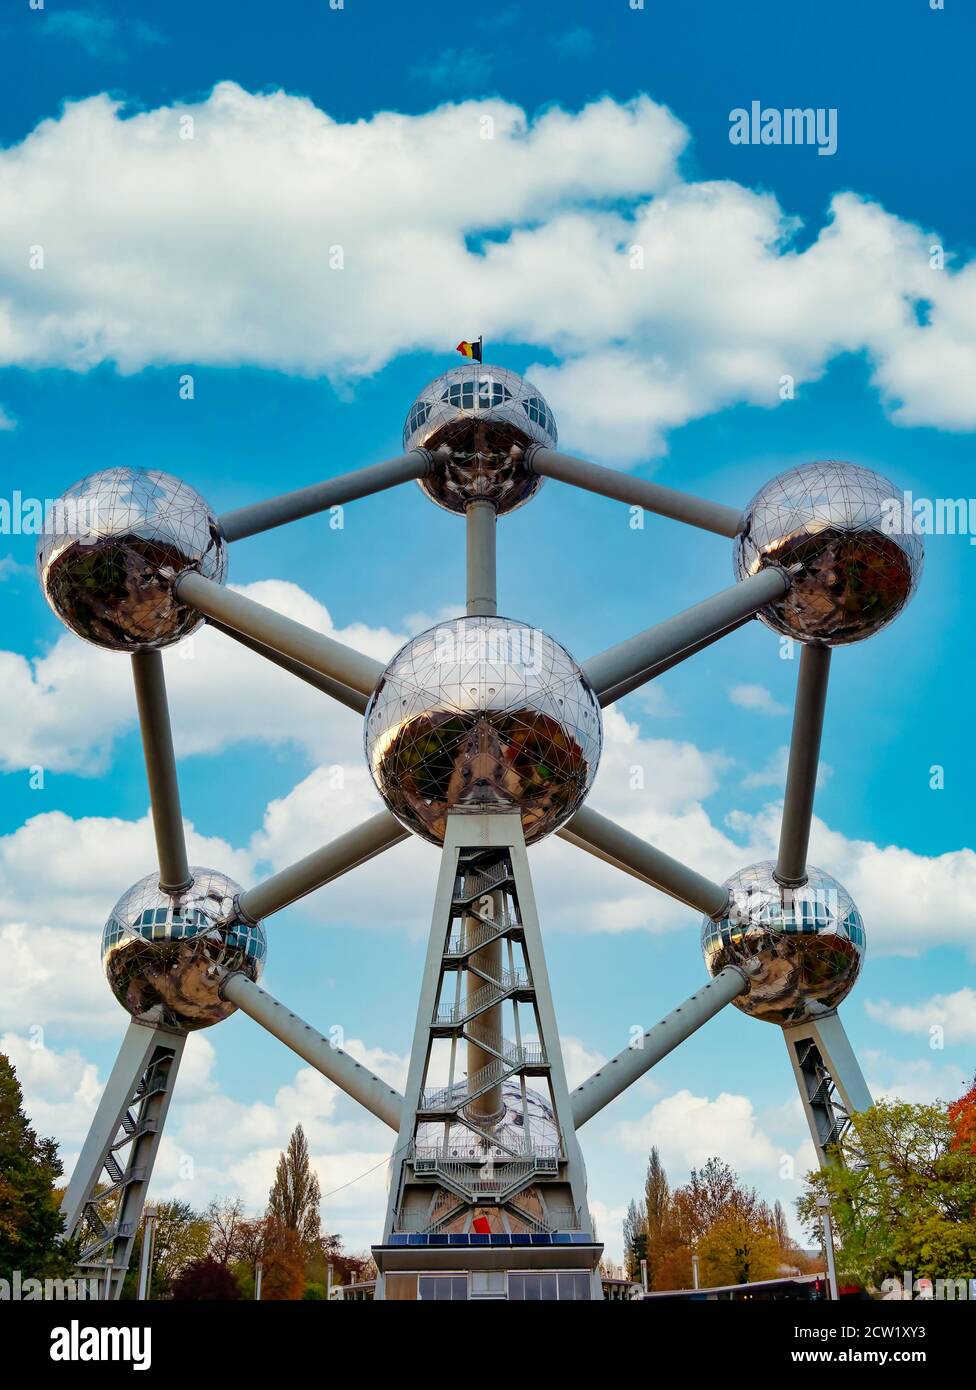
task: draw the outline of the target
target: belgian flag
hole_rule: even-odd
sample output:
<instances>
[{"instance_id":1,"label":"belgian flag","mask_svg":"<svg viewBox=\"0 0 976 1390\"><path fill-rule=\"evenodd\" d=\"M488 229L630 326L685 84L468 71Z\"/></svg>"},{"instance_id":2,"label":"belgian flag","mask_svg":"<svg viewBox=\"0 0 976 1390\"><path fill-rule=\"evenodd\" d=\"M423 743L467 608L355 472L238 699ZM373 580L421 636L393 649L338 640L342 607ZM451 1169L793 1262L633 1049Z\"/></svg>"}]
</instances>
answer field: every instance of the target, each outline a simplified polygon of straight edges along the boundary
<instances>
[{"instance_id":1,"label":"belgian flag","mask_svg":"<svg viewBox=\"0 0 976 1390\"><path fill-rule=\"evenodd\" d=\"M479 337L477 341L470 341L462 340L457 346L456 350L465 357L481 363L483 359L482 353L483 349L483 337Z\"/></svg>"}]
</instances>

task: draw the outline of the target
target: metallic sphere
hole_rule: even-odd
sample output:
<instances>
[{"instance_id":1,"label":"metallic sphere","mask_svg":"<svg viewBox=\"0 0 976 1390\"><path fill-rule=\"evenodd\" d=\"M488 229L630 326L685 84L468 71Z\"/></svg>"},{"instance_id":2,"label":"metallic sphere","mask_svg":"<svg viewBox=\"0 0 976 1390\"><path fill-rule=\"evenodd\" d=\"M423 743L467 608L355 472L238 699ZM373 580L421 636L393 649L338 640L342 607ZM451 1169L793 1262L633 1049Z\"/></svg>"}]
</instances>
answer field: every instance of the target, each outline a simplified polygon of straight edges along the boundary
<instances>
[{"instance_id":1,"label":"metallic sphere","mask_svg":"<svg viewBox=\"0 0 976 1390\"><path fill-rule=\"evenodd\" d=\"M448 1156L461 1159L507 1158L511 1149L521 1149L539 1154L559 1153L560 1148L559 1131L548 1096L528 1085L526 1089L526 1112L523 1116L521 1089L519 1081L507 1079L501 1085L504 1113L498 1121L488 1127L488 1132L499 1142L493 1143L464 1124L463 1117L450 1123L446 1131L443 1121L422 1123L417 1126L416 1142L418 1154L422 1157L424 1150L448 1151ZM454 1083L458 1094L463 1094L466 1082L462 1080Z\"/></svg>"},{"instance_id":2,"label":"metallic sphere","mask_svg":"<svg viewBox=\"0 0 976 1390\"><path fill-rule=\"evenodd\" d=\"M735 571L740 580L771 564L781 566L792 576L792 587L784 598L759 613L768 627L801 641L836 646L866 638L889 624L907 603L916 589L923 565L922 539L891 523L902 514L900 495L892 483L873 471L847 463L828 461L808 464L779 475L760 489L749 505L735 543Z\"/></svg>"},{"instance_id":3,"label":"metallic sphere","mask_svg":"<svg viewBox=\"0 0 976 1390\"><path fill-rule=\"evenodd\" d=\"M44 596L60 620L74 633L98 647L127 652L168 647L196 629L204 619L198 613L174 600L172 580L190 568L219 583L225 580L227 568L226 547L216 518L196 490L168 474L125 467L96 472L69 488L52 509L37 549L37 565Z\"/></svg>"},{"instance_id":4,"label":"metallic sphere","mask_svg":"<svg viewBox=\"0 0 976 1390\"><path fill-rule=\"evenodd\" d=\"M410 830L435 843L443 843L447 812L455 808L498 812L519 810L527 843L557 830L577 811L593 783L602 747L601 710L590 684L569 654L546 633L504 617L467 617L432 628L409 641L391 661L377 685L365 715L365 750L375 785L392 813Z\"/></svg>"},{"instance_id":5,"label":"metallic sphere","mask_svg":"<svg viewBox=\"0 0 976 1390\"><path fill-rule=\"evenodd\" d=\"M180 894L160 890L158 874L150 874L127 891L113 909L103 931L102 956L107 978L117 1000L136 1021L186 1032L209 1026L232 1014L237 1007L221 998L219 988L224 971L243 972L254 982L260 976L266 953L266 937L262 926L243 922L235 912L235 899L242 889L227 876L206 868L192 867L193 884Z\"/></svg>"},{"instance_id":6,"label":"metallic sphere","mask_svg":"<svg viewBox=\"0 0 976 1390\"><path fill-rule=\"evenodd\" d=\"M535 443L555 448L558 434L550 408L535 386L512 371L470 362L449 371L426 386L412 406L403 431L404 450L424 448L434 456L430 472L419 483L432 501L452 512L463 513L470 501L489 500L500 514L514 510L534 495L544 480L529 470L521 459L524 451Z\"/></svg>"},{"instance_id":7,"label":"metallic sphere","mask_svg":"<svg viewBox=\"0 0 976 1390\"><path fill-rule=\"evenodd\" d=\"M703 919L702 950L711 977L727 966L739 966L750 979L749 991L733 1000L737 1007L752 1016L783 1025L802 1022L835 1010L852 989L860 970L866 947L863 920L849 893L827 873L808 865L808 882L801 887L785 888L775 881L772 861L765 861L741 870L725 882L731 893L729 910L721 920Z\"/></svg>"}]
</instances>

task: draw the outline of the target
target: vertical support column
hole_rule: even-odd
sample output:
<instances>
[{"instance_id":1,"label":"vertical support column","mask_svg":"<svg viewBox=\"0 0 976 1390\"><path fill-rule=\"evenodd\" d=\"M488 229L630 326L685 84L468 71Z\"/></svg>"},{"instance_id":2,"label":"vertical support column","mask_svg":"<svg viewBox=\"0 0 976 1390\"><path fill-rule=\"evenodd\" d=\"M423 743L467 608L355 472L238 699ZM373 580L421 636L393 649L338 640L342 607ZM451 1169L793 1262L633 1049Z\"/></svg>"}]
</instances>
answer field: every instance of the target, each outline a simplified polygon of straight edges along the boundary
<instances>
[{"instance_id":1,"label":"vertical support column","mask_svg":"<svg viewBox=\"0 0 976 1390\"><path fill-rule=\"evenodd\" d=\"M470 502L466 509L467 541L467 616L495 616L497 611L496 550L497 515L493 503L483 500Z\"/></svg>"},{"instance_id":2,"label":"vertical support column","mask_svg":"<svg viewBox=\"0 0 976 1390\"><path fill-rule=\"evenodd\" d=\"M466 998L470 1001L484 986L485 980L475 971L480 970L494 979L499 979L502 973L502 940L498 938L487 946L471 955L466 976ZM481 1123L491 1123L498 1120L503 1113L502 1090L500 1083L470 1103L466 1110ZM503 1031L503 1006L499 1003L482 1013L472 1031L482 1031L489 1036L500 1037ZM467 1070L469 1080L496 1059L469 1037L467 1045ZM495 892L480 899L476 905L482 916L490 916L496 920L500 909L501 895ZM485 927L479 917L469 916L464 919L465 940L469 944Z\"/></svg>"},{"instance_id":3,"label":"vertical support column","mask_svg":"<svg viewBox=\"0 0 976 1390\"><path fill-rule=\"evenodd\" d=\"M154 650L136 652L132 656L132 667L149 787L160 875L160 887L166 892L178 892L190 887L191 877L187 859L175 758L161 654Z\"/></svg>"},{"instance_id":4,"label":"vertical support column","mask_svg":"<svg viewBox=\"0 0 976 1390\"><path fill-rule=\"evenodd\" d=\"M112 1300L120 1297L185 1042L185 1036L131 1022L62 1202L66 1237L80 1239L79 1277L102 1277L103 1297Z\"/></svg>"},{"instance_id":5,"label":"vertical support column","mask_svg":"<svg viewBox=\"0 0 976 1390\"><path fill-rule=\"evenodd\" d=\"M827 1150L843 1138L853 1113L870 1108L873 1101L860 1067L838 1014L834 1013L816 1020L783 1028L784 1037L820 1166L825 1168L832 1160Z\"/></svg>"},{"instance_id":6,"label":"vertical support column","mask_svg":"<svg viewBox=\"0 0 976 1390\"><path fill-rule=\"evenodd\" d=\"M775 877L785 887L798 887L807 881L806 861L813 810L823 726L831 652L829 647L807 644L802 647L795 702L794 717L779 846Z\"/></svg>"}]
</instances>

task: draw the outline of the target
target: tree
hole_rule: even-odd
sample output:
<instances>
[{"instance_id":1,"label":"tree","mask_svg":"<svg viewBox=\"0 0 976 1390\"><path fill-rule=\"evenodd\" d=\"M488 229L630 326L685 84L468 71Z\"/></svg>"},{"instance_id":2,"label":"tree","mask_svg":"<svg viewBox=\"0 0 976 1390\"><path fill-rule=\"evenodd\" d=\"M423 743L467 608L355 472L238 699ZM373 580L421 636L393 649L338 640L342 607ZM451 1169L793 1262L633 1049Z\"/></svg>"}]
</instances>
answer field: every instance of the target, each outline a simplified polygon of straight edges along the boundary
<instances>
[{"instance_id":1,"label":"tree","mask_svg":"<svg viewBox=\"0 0 976 1390\"><path fill-rule=\"evenodd\" d=\"M646 1257L647 1243L646 1214L643 1203L631 1199L623 1225L624 1261L628 1277L635 1280L641 1278L641 1261Z\"/></svg>"},{"instance_id":2,"label":"tree","mask_svg":"<svg viewBox=\"0 0 976 1390\"><path fill-rule=\"evenodd\" d=\"M651 1148L646 1175L644 1200L646 1237L645 1246L648 1265L648 1277L649 1287L653 1286L654 1276L657 1263L663 1256L662 1237L671 1204L670 1186L656 1146Z\"/></svg>"},{"instance_id":3,"label":"tree","mask_svg":"<svg viewBox=\"0 0 976 1390\"><path fill-rule=\"evenodd\" d=\"M172 1295L175 1300L199 1300L224 1301L240 1299L241 1294L237 1281L227 1265L210 1256L206 1256L188 1263L173 1284Z\"/></svg>"},{"instance_id":4,"label":"tree","mask_svg":"<svg viewBox=\"0 0 976 1390\"><path fill-rule=\"evenodd\" d=\"M948 1114L955 1131L955 1146L968 1147L976 1153L976 1078L973 1084L963 1096L949 1105Z\"/></svg>"},{"instance_id":5,"label":"tree","mask_svg":"<svg viewBox=\"0 0 976 1390\"><path fill-rule=\"evenodd\" d=\"M63 1278L72 1275L76 1247L62 1245L63 1221L55 1194L55 1183L63 1171L55 1140L37 1137L23 1109L23 1094L13 1066L5 1055L0 1054L0 1277L9 1279L15 1269L25 1278Z\"/></svg>"},{"instance_id":6,"label":"tree","mask_svg":"<svg viewBox=\"0 0 976 1390\"><path fill-rule=\"evenodd\" d=\"M209 1228L208 1255L222 1265L227 1265L239 1257L243 1226L245 1222L244 1205L240 1198L213 1199L207 1209L206 1218Z\"/></svg>"},{"instance_id":7,"label":"tree","mask_svg":"<svg viewBox=\"0 0 976 1390\"><path fill-rule=\"evenodd\" d=\"M298 1300L302 1298L306 1285L306 1255L298 1231L268 1219L265 1223L265 1232L261 1258L263 1264L262 1301Z\"/></svg>"},{"instance_id":8,"label":"tree","mask_svg":"<svg viewBox=\"0 0 976 1390\"><path fill-rule=\"evenodd\" d=\"M842 1248L841 1262L844 1272L866 1286L878 1287L887 1277L901 1280L908 1269L917 1277L968 1279L976 1265L976 1152L966 1141L960 1142L959 1115L954 1106L913 1104L884 1100L857 1114L827 1169L807 1175L807 1190L796 1205L801 1220L811 1232L819 1232L818 1196L826 1195Z\"/></svg>"},{"instance_id":9,"label":"tree","mask_svg":"<svg viewBox=\"0 0 976 1390\"><path fill-rule=\"evenodd\" d=\"M307 1142L300 1123L290 1137L287 1148L279 1157L275 1180L270 1192L267 1215L272 1224L295 1232L302 1248L309 1252L314 1250L320 1239L320 1209L321 1193L318 1179L310 1163Z\"/></svg>"},{"instance_id":10,"label":"tree","mask_svg":"<svg viewBox=\"0 0 976 1390\"><path fill-rule=\"evenodd\" d=\"M705 1286L718 1286L753 1282L776 1277L781 1263L781 1250L774 1223L769 1219L750 1217L730 1205L712 1224L702 1237L699 1248L702 1282Z\"/></svg>"},{"instance_id":11,"label":"tree","mask_svg":"<svg viewBox=\"0 0 976 1390\"><path fill-rule=\"evenodd\" d=\"M186 1202L173 1200L157 1203L153 1268L151 1274L150 1296L154 1299L171 1297L175 1281L189 1264L206 1256L209 1239L209 1225L206 1218L199 1215ZM135 1242L123 1290L123 1298L135 1298L144 1227L141 1227Z\"/></svg>"}]
</instances>

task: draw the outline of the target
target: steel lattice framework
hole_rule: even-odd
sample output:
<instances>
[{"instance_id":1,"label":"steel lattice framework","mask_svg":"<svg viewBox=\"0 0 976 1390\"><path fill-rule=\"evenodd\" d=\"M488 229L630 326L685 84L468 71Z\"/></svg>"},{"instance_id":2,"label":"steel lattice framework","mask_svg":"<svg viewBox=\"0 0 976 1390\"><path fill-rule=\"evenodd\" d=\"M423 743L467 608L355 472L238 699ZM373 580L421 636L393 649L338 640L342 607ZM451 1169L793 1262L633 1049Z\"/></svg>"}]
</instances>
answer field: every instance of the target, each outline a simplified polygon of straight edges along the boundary
<instances>
[{"instance_id":1,"label":"steel lattice framework","mask_svg":"<svg viewBox=\"0 0 976 1390\"><path fill-rule=\"evenodd\" d=\"M597 1244L588 1212L577 1130L728 1003L782 1028L820 1161L870 1096L836 1011L856 980L866 946L862 918L846 889L807 861L831 650L884 628L911 598L922 567L921 541L886 524L893 485L869 470L836 462L814 463L773 478L743 512L557 452L555 419L540 393L516 373L471 362L427 385L408 414L401 457L217 517L191 487L165 474L118 468L90 476L67 492L38 549L42 590L63 623L89 642L131 657L148 777L159 868L121 896L104 929L103 952L110 985L132 1022L64 1201L68 1233L80 1237L84 1272L100 1275L106 1298L119 1296L186 1034L240 1008L397 1133L387 1222L377 1253L380 1296L417 1297L418 1278L453 1279L436 1296L467 1296L469 1274L482 1293L565 1298L599 1296ZM161 652L205 622L364 716L365 753L386 809L261 884L245 890L217 871L188 865ZM802 645L778 857L715 883L585 805L603 741L600 710L754 618ZM386 665L226 588L227 545L411 480L467 524L467 613L412 640ZM531 499L547 477L734 540L734 585L578 665L553 637L496 613L496 520ZM444 847L405 1097L260 988L267 918L413 834ZM567 1089L524 845L552 833L700 912L709 982L571 1093ZM446 1074L435 1075L438 1048L450 1050Z\"/></svg>"}]
</instances>

